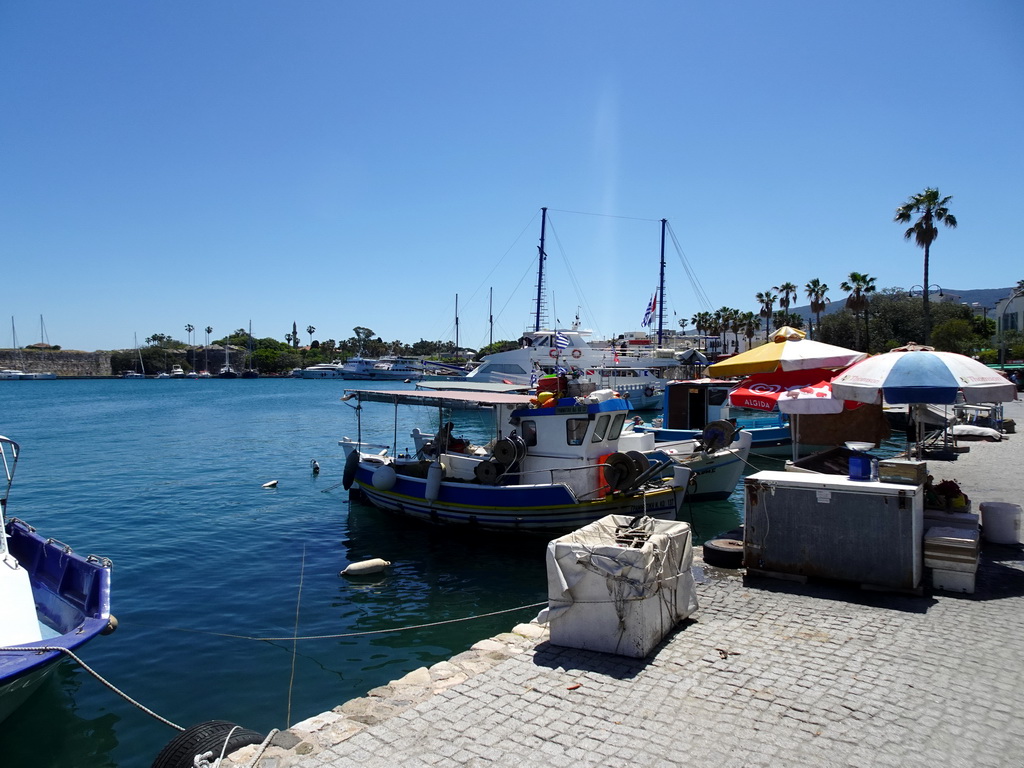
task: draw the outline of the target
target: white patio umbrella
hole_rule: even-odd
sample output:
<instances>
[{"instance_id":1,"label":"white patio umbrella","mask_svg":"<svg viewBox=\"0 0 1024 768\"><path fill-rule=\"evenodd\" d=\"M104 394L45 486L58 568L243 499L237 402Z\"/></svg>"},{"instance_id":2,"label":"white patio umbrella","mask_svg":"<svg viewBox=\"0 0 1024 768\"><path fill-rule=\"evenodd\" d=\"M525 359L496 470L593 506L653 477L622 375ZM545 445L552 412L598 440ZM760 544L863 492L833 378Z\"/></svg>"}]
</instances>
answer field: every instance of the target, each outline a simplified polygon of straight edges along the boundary
<instances>
[{"instance_id":1,"label":"white patio umbrella","mask_svg":"<svg viewBox=\"0 0 1024 768\"><path fill-rule=\"evenodd\" d=\"M834 397L868 403L880 403L883 399L890 404L908 404L911 408L929 404L954 404L961 394L967 403L995 403L1015 400L1017 396L1015 385L993 370L973 359L956 353L943 352L911 343L905 346L864 360L850 367L831 381ZM919 431L921 420L917 419Z\"/></svg>"}]
</instances>

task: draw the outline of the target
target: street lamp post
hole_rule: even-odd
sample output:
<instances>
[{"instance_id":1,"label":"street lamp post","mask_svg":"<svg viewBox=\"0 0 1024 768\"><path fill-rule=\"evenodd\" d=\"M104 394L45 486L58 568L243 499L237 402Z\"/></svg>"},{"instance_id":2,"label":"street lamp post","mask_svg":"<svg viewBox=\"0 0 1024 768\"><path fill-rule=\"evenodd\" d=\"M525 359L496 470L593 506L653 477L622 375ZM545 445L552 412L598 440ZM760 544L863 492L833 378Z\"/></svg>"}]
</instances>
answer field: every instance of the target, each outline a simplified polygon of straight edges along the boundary
<instances>
[{"instance_id":1,"label":"street lamp post","mask_svg":"<svg viewBox=\"0 0 1024 768\"><path fill-rule=\"evenodd\" d=\"M1005 314L1011 303L1016 299L1024 296L1024 289L1014 289L1011 294L1007 299L1000 312L997 323L1000 341L1000 365L1002 370L1005 370L1005 360L1006 350L1004 320Z\"/></svg>"}]
</instances>

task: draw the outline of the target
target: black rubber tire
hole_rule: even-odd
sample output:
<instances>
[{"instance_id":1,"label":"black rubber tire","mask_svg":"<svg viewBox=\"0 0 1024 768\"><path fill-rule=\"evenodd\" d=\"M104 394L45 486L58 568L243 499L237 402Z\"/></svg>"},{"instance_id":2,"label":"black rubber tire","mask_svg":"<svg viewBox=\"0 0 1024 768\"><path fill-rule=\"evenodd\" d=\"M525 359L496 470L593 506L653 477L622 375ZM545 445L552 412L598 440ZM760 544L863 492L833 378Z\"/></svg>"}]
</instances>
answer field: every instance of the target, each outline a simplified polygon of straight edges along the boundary
<instances>
[{"instance_id":1,"label":"black rubber tire","mask_svg":"<svg viewBox=\"0 0 1024 768\"><path fill-rule=\"evenodd\" d=\"M713 539L703 543L703 557L705 564L716 567L732 569L742 568L743 558L743 542L735 539Z\"/></svg>"},{"instance_id":2,"label":"black rubber tire","mask_svg":"<svg viewBox=\"0 0 1024 768\"><path fill-rule=\"evenodd\" d=\"M512 465L517 459L516 445L510 438L504 438L496 443L492 450L492 456L498 462L505 465Z\"/></svg>"},{"instance_id":3,"label":"black rubber tire","mask_svg":"<svg viewBox=\"0 0 1024 768\"><path fill-rule=\"evenodd\" d=\"M625 453L633 462L638 476L649 469L651 463L649 459L642 453L638 451L632 450Z\"/></svg>"},{"instance_id":4,"label":"black rubber tire","mask_svg":"<svg viewBox=\"0 0 1024 768\"><path fill-rule=\"evenodd\" d=\"M358 466L359 462L359 458L358 449L354 449L349 455L346 460L343 472L343 488L348 491L352 487Z\"/></svg>"},{"instance_id":5,"label":"black rubber tire","mask_svg":"<svg viewBox=\"0 0 1024 768\"><path fill-rule=\"evenodd\" d=\"M194 768L194 756L212 752L215 760L224 751L225 756L244 746L261 743L265 736L255 731L239 727L230 721L216 720L194 725L180 733L163 748L152 764L151 768ZM225 749L225 739L228 743Z\"/></svg>"}]
</instances>

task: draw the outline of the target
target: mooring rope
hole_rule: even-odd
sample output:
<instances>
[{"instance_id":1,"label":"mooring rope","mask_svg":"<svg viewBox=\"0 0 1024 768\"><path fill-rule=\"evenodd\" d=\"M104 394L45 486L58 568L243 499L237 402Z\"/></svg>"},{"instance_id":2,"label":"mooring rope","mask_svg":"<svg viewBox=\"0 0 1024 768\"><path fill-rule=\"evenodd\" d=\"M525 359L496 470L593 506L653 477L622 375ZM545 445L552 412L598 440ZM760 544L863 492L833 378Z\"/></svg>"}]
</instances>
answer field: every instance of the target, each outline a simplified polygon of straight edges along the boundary
<instances>
[{"instance_id":1,"label":"mooring rope","mask_svg":"<svg viewBox=\"0 0 1024 768\"><path fill-rule=\"evenodd\" d=\"M169 726L179 731L185 731L184 727L176 724L154 712L119 689L94 670L73 652L67 648L56 646L31 646L30 648L20 647L0 647L0 652L17 652L21 653L42 651L63 653L69 657L106 687L142 711Z\"/></svg>"},{"instance_id":2,"label":"mooring rope","mask_svg":"<svg viewBox=\"0 0 1024 768\"><path fill-rule=\"evenodd\" d=\"M547 605L546 601L476 615L421 624L358 632L320 635L273 637L261 637L181 627L148 627L152 628L237 639L267 642L282 642L303 640L340 639L392 633L410 630L423 629L486 618L532 608L537 608ZM136 623L135 626L145 626Z\"/></svg>"}]
</instances>

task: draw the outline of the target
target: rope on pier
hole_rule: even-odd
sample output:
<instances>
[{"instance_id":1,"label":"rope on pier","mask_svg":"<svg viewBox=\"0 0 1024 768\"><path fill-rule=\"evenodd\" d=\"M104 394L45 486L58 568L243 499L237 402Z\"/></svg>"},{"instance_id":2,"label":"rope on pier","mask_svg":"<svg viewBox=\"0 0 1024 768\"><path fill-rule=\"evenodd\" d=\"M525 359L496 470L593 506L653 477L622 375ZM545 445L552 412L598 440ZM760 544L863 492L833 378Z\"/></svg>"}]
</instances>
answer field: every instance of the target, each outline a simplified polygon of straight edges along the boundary
<instances>
[{"instance_id":1,"label":"rope on pier","mask_svg":"<svg viewBox=\"0 0 1024 768\"><path fill-rule=\"evenodd\" d=\"M20 653L33 652L60 652L69 657L106 687L142 711L163 723L179 731L183 731L186 729L170 721L154 712L126 694L100 675L68 648L57 646L31 646L30 648L20 647L0 647L0 652L16 652Z\"/></svg>"}]
</instances>

